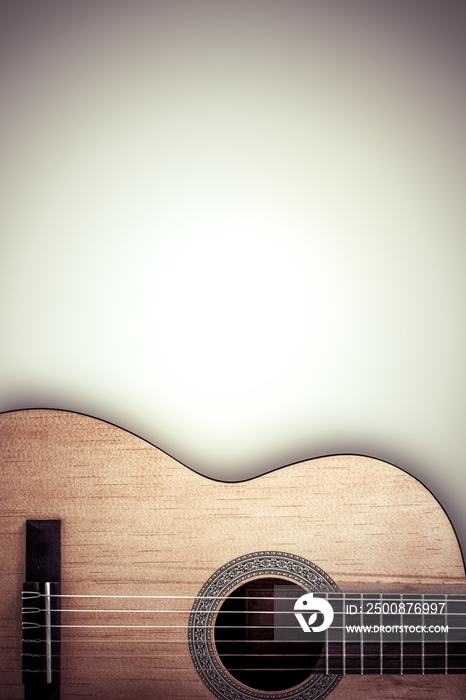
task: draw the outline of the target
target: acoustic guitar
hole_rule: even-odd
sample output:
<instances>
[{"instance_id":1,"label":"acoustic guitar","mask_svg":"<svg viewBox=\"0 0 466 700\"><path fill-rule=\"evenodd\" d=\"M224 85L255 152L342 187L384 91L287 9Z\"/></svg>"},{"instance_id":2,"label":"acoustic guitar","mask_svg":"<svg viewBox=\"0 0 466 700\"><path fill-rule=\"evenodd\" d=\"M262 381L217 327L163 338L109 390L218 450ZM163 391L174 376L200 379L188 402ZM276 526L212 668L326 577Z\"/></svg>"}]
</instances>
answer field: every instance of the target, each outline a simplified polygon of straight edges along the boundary
<instances>
[{"instance_id":1,"label":"acoustic guitar","mask_svg":"<svg viewBox=\"0 0 466 700\"><path fill-rule=\"evenodd\" d=\"M460 700L466 698L466 624L465 573L460 547L445 512L426 488L402 470L372 458L350 455L327 457L294 464L242 483L224 483L204 478L145 441L114 426L86 416L54 410L27 410L0 414L1 474L0 546L0 698L117 700L126 698L315 700L329 696L334 700L388 698Z\"/></svg>"}]
</instances>

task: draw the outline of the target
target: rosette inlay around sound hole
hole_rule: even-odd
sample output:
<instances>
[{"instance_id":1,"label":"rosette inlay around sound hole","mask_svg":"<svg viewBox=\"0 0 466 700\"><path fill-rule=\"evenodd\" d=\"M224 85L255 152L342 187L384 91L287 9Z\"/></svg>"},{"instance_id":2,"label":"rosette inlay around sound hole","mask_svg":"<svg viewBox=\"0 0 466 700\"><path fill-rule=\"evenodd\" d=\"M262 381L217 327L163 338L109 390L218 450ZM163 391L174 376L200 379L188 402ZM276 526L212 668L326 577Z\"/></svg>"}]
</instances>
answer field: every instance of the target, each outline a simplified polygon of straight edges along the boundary
<instances>
[{"instance_id":1,"label":"rosette inlay around sound hole","mask_svg":"<svg viewBox=\"0 0 466 700\"><path fill-rule=\"evenodd\" d=\"M324 644L324 632L304 636L293 611L295 601L306 592L338 591L338 587L327 574L307 560L284 552L259 552L240 557L224 565L202 587L192 609L189 626L189 645L192 658L199 675L212 693L224 700L255 699L264 698L318 700L327 696L340 680L340 675L313 674L313 669L321 657Z\"/></svg>"}]
</instances>

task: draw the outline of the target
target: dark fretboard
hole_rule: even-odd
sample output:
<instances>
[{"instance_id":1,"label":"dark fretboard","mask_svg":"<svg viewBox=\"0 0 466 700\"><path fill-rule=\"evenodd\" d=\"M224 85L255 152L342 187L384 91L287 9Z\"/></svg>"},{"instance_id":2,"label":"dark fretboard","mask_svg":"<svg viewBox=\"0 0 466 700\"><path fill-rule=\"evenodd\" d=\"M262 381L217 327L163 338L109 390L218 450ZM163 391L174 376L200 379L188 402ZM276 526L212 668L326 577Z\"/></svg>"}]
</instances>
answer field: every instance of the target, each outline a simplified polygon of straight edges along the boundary
<instances>
[{"instance_id":1,"label":"dark fretboard","mask_svg":"<svg viewBox=\"0 0 466 700\"><path fill-rule=\"evenodd\" d=\"M323 634L323 646L319 660L314 671L324 673L363 674L451 674L466 673L466 596L455 594L381 594L329 593L314 595L327 598L334 611L334 622Z\"/></svg>"}]
</instances>

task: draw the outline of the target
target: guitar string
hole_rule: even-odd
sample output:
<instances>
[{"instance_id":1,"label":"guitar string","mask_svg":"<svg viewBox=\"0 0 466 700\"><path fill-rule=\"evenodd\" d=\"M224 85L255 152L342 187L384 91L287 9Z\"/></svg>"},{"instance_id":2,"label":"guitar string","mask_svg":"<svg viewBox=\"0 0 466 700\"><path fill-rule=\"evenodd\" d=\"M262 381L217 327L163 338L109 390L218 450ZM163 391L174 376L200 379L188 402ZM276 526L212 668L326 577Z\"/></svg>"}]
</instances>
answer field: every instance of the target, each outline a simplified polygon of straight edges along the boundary
<instances>
[{"instance_id":1,"label":"guitar string","mask_svg":"<svg viewBox=\"0 0 466 700\"><path fill-rule=\"evenodd\" d=\"M279 654L219 654L220 658L231 657L240 659L253 657L257 658L298 657L304 657L309 659L309 654L295 654L291 655ZM378 655L367 654L365 658L364 672L373 672L379 675L378 665L379 659ZM437 666L432 664L439 663L440 653L424 659L428 662L425 672L440 670L445 674L445 665ZM347 654L344 661L356 664L348 668L348 672L356 671L356 675L360 675L360 654ZM311 668L306 668L291 666L280 670L286 671L306 670L312 672L319 672L319 662L324 661L320 654ZM409 665L413 661L419 661L423 659L420 655L404 655L403 659L407 662L406 670L416 670L416 666ZM76 654L69 660L91 658L98 660L111 658L115 656ZM158 659L192 659L191 654L171 654L164 656L157 655ZM236 667L229 670L267 671L280 669L276 666L262 669L252 666L241 668ZM147 655L128 656L124 658L130 661L137 659L148 659L153 660L153 655ZM465 665L455 666L450 665L449 671L458 674L466 670ZM329 654L326 658L343 662L342 654ZM330 672L346 673L338 663L338 668L333 667ZM387 654L385 658L400 660L399 655ZM29 656L40 659L43 655L33 654L21 656ZM466 657L466 654L456 654L454 658ZM386 674L394 671L393 667L386 669ZM59 658L60 655L53 654L51 658ZM40 672L40 669L36 670L30 672ZM54 673L60 673L59 668ZM67 669L67 672L73 671L73 669ZM28 668L22 671L28 672ZM106 669L100 667L101 671Z\"/></svg>"},{"instance_id":2,"label":"guitar string","mask_svg":"<svg viewBox=\"0 0 466 700\"><path fill-rule=\"evenodd\" d=\"M191 599L195 598L206 599L215 599L222 598L225 596L182 595L139 595L117 594L74 594L50 593L50 597L77 598L75 597L88 598L144 598L167 599ZM312 593L313 595L328 596L333 600L346 600L354 602L359 601L362 594L368 601L372 600L375 602L379 600L378 596L387 594L373 593L358 593L352 592L348 593L335 591L317 590L306 591L303 589L303 593ZM383 602L403 602L408 595L417 598L423 594L417 593L401 594L392 593L383 598ZM450 595L459 596L458 602L464 602L466 598L466 594L454 593L449 594L439 593L427 593L426 596L438 596L439 599L425 601L430 603L435 602L441 603L445 602L445 595ZM22 590L21 595L36 597L44 597L46 594L42 592L30 590ZM271 596L235 596L236 599L277 599L277 597ZM286 582L282 584L277 584L277 588L285 588L293 586L293 582ZM447 602L454 602L456 600L448 598ZM290 596L281 599L289 599L294 597ZM370 599L369 596L374 596L374 599ZM389 596L399 596L397 597L387 597ZM406 602L413 602L409 600Z\"/></svg>"},{"instance_id":3,"label":"guitar string","mask_svg":"<svg viewBox=\"0 0 466 700\"><path fill-rule=\"evenodd\" d=\"M116 639L101 638L99 639L82 637L84 638L62 639L53 640L53 644L96 643L100 644L105 643L125 643L168 644L174 644L181 643L185 644L188 642L187 638L179 639L124 639L120 638ZM35 639L22 639L21 641L25 643L43 643L44 640L39 638ZM224 643L245 643L244 640L234 639L228 639L224 640L220 640ZM276 643L276 640L260 640L261 644ZM294 641L293 643L309 643L309 640L304 639Z\"/></svg>"},{"instance_id":4,"label":"guitar string","mask_svg":"<svg viewBox=\"0 0 466 700\"><path fill-rule=\"evenodd\" d=\"M99 629L103 628L142 629L227 629L250 629L273 630L278 629L274 626L260 625L201 625L197 624L193 625L100 625L74 625L54 624L49 626L53 628L64 628L68 629L83 628L92 628ZM33 622L22 622L22 630L44 629L48 626ZM288 629L298 630L296 626L286 626L284 625L277 628L281 630ZM347 628L332 625L332 630L342 630ZM457 626L451 629L458 630L466 630L466 627Z\"/></svg>"},{"instance_id":5,"label":"guitar string","mask_svg":"<svg viewBox=\"0 0 466 700\"><path fill-rule=\"evenodd\" d=\"M283 672L304 671L311 673L316 673L320 675L329 675L314 667L310 668L279 668L275 667L261 668L248 667L236 668L227 670L231 673L234 671L279 671ZM329 669L329 673L333 674L336 673L346 675L363 675L360 670L355 670L352 674L351 669L345 673L339 665L338 667ZM433 674L439 671L445 675L445 666L432 666L425 670L426 675ZM448 675L465 675L462 667L454 667L448 671ZM369 675L380 675L380 673L374 669L365 667L363 672ZM24 669L21 673L44 673L39 669ZM114 668L102 669L99 669L100 674L105 671L114 673ZM388 675L393 674L393 668L382 675ZM407 675L421 675L416 669L411 669L417 672ZM54 670L53 674L62 674L61 670ZM172 670L182 670L176 668ZM70 671L65 672L70 674Z\"/></svg>"},{"instance_id":6,"label":"guitar string","mask_svg":"<svg viewBox=\"0 0 466 700\"><path fill-rule=\"evenodd\" d=\"M231 653L217 652L221 658L226 657L289 657L291 658L304 656L308 658L311 654L307 653L301 654L295 652L291 653ZM97 657L93 654L73 654L72 658L106 658L105 653ZM190 654L183 653L171 654L166 653L166 658L178 657L181 658L192 658ZM45 657L45 654L24 652L20 656L39 658ZM420 659L422 654L404 654L402 657L412 659ZM360 659L360 654L346 654L346 659ZM329 653L329 658L341 658L344 656L339 653ZM379 659L379 655L367 653L364 658ZM153 658L153 656L148 654L142 656L138 653L137 657L128 656L123 658L137 658L142 657ZM393 654L386 654L386 658L399 658L399 653ZM454 654L455 657L466 657L466 650L464 653ZM437 656L442 656L441 651L430 658L437 658ZM52 654L53 657L59 658L61 654ZM226 640L230 643L237 640ZM227 643L223 639L221 643ZM272 643L275 640L267 640ZM261 643L265 640L259 640Z\"/></svg>"},{"instance_id":7,"label":"guitar string","mask_svg":"<svg viewBox=\"0 0 466 700\"><path fill-rule=\"evenodd\" d=\"M233 669L227 669L232 675L233 671L252 672L266 672L277 671L284 672L305 671L320 675L329 675L314 667L310 668L279 668L275 667L261 668L248 667L236 668ZM351 673L351 670L344 672L341 666L329 669L329 674L356 675L363 675L362 672L355 669L355 673ZM425 669L425 675L435 674L438 672L445 675L445 667L443 666L432 666ZM448 670L448 675L464 675L464 671L462 667L453 667ZM380 675L380 671L364 666L364 673L371 676L376 675ZM21 673L44 673L42 670L24 669ZM113 674L114 668L102 669L98 670L101 673L106 671ZM393 674L394 668L385 672L383 675L388 675ZM408 675L418 676L420 674L417 669L413 669L417 672ZM62 671L54 670L54 674L62 674ZM176 667L174 670L185 670ZM70 674L70 671L65 672Z\"/></svg>"},{"instance_id":8,"label":"guitar string","mask_svg":"<svg viewBox=\"0 0 466 700\"><path fill-rule=\"evenodd\" d=\"M194 595L190 596L154 595L110 595L106 594L102 595L98 594L58 594L52 593L49 598L108 598L131 599L149 599L172 600L225 600L228 596L202 596ZM295 599L290 597L242 596L234 596L230 599L237 600L268 600L272 601L279 600L290 600ZM34 591L21 591L22 600L32 600L36 598L45 597L45 594Z\"/></svg>"},{"instance_id":9,"label":"guitar string","mask_svg":"<svg viewBox=\"0 0 466 700\"><path fill-rule=\"evenodd\" d=\"M67 613L72 612L99 613L133 613L140 614L169 613L190 614L192 610L165 610L143 609L127 609L123 608L115 609L87 609L59 608L57 609L51 609L51 612ZM284 614L291 615L295 613L292 611L280 610L276 611L272 610L246 610L222 610L218 611L220 615L229 614L265 614L282 615ZM37 614L44 611L39 608L30 608L22 607L22 614Z\"/></svg>"},{"instance_id":10,"label":"guitar string","mask_svg":"<svg viewBox=\"0 0 466 700\"><path fill-rule=\"evenodd\" d=\"M84 638L60 639L52 640L52 644L66 644L71 645L75 643L96 643L101 644L114 643L118 644L123 643L167 644L178 643L187 643L188 639L127 639L120 637L114 639L106 637L100 638ZM250 642L252 643L269 644L275 643L286 644L306 644L313 643L308 639L285 640L262 639ZM246 640L236 639L220 639L216 643L246 643ZM27 639L23 638L21 641L25 643L40 644L45 641L39 638ZM465 641L454 640L447 642L451 645L466 645ZM426 640L427 644L435 644L443 646L443 642ZM394 644L398 644L397 640L383 641L383 645ZM342 639L338 640L331 640L328 644L342 644ZM418 641L409 641L404 643L415 645L420 643L419 639ZM347 644L359 644L359 640L350 640ZM375 644L379 645L379 641L371 641L364 642L367 644ZM322 640L315 642L315 643L327 644Z\"/></svg>"},{"instance_id":11,"label":"guitar string","mask_svg":"<svg viewBox=\"0 0 466 700\"><path fill-rule=\"evenodd\" d=\"M220 659L231 658L241 659L246 658L305 658L309 659L310 654L231 654L219 653ZM377 676L379 673L378 669L379 655L368 654L364 656L365 663L364 668L366 672L377 669ZM404 654L402 659L407 662L406 669L413 670L417 667L410 664L422 660L421 655ZM70 660L92 658L98 660L102 660L115 657L111 655L101 655L73 654ZM344 662L355 663L354 667L348 670L356 670L359 666L361 658L359 654L347 654ZM162 656L158 654L157 659L192 659L191 654L173 654ZM307 670L312 671L319 668L319 661L324 660L319 654L312 668L304 669L289 665L285 670L289 671L300 670ZM153 655L147 654L143 655L139 654L135 656L127 656L122 658L129 661L136 659L154 659ZM343 656L339 654L330 654L326 657L332 661L343 661ZM428 662L438 663L439 658L443 655L439 654L425 657ZM464 665L458 666L450 666L450 672L465 671ZM21 654L22 657L42 658L46 655L34 654ZM429 664L427 670L445 669L444 665L436 666ZM385 658L400 660L399 654L387 654ZM455 654L453 658L457 660L466 658L466 654ZM247 670L261 670L251 665ZM60 654L51 654L52 658L60 658ZM263 669L264 670L278 670L275 668ZM335 666L330 672L336 672ZM386 673L394 670L389 668ZM338 672L343 671L339 667ZM241 670L237 668L233 670Z\"/></svg>"},{"instance_id":12,"label":"guitar string","mask_svg":"<svg viewBox=\"0 0 466 700\"><path fill-rule=\"evenodd\" d=\"M61 594L51 593L50 598L100 598L138 599L183 600L225 600L230 597L233 600L267 600L271 601L280 600L290 600L295 597L265 596L230 596L226 595L216 596L184 595L134 595L112 594ZM308 591L314 595L322 596L331 601L343 601L353 605L361 601L360 594L351 593L340 596L327 596L332 592L322 591ZM403 597L391 598L392 597L383 598L383 603L394 603L415 604L413 600L406 599L405 595L420 596L423 594L397 594ZM22 590L21 594L22 600L30 600L37 598L45 597L45 593L34 591L26 591ZM434 596L438 595L439 599L426 600L425 604L430 605L434 603L441 604L445 602L444 594L437 594L424 594L424 596ZM466 600L466 594L450 594L458 596L447 600L447 604L456 603L464 603ZM373 602L379 602L379 598L368 598L372 595L377 596L380 594L371 594L362 594L365 598L364 602L368 603ZM429 611L426 614L436 614ZM408 613L411 614L421 614L421 610L419 613Z\"/></svg>"},{"instance_id":13,"label":"guitar string","mask_svg":"<svg viewBox=\"0 0 466 700\"><path fill-rule=\"evenodd\" d=\"M122 613L127 614L132 613L141 614L170 613L185 614L196 613L201 614L213 611L181 610L147 609L133 609L119 608L113 609L109 608L105 609L97 608L52 608L51 612L67 613L71 612L100 613ZM281 615L285 614L290 615L294 614L294 610L223 610L219 609L217 612L222 615L229 614L266 614ZM442 613L424 613L433 616L441 615L445 618L466 616L466 613L452 612ZM384 617L395 616L393 617L410 616L420 616L421 612L415 613L383 612ZM37 614L43 612L43 609L35 607L22 607L22 614ZM378 616L380 613L365 612L364 615L369 616ZM300 610L299 612L317 612L315 611L304 611ZM344 613L336 611L336 615ZM270 601L273 599L261 599Z\"/></svg>"}]
</instances>

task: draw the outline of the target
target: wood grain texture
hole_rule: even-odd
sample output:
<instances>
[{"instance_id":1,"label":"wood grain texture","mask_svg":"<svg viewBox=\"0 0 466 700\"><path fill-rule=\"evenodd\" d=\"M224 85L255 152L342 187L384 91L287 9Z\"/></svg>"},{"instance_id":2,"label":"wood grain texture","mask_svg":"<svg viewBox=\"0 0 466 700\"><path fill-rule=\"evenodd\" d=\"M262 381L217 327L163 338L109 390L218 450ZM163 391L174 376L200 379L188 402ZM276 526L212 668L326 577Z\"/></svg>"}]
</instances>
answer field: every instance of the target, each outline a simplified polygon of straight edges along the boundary
<instances>
[{"instance_id":1,"label":"wood grain texture","mask_svg":"<svg viewBox=\"0 0 466 700\"><path fill-rule=\"evenodd\" d=\"M21 698L21 591L24 574L25 520L30 519L62 519L62 593L77 594L196 596L204 582L225 563L248 552L276 549L302 556L325 570L343 590L375 589L424 590L437 585L444 592L463 589L465 577L460 549L449 520L433 496L416 480L395 467L373 459L355 456L328 457L292 465L244 483L220 483L202 477L142 440L111 425L80 415L60 411L30 410L0 415L1 473L0 539L1 543L0 698ZM62 629L62 698L175 698L180 700L213 697L196 674L189 654L186 629ZM345 677L330 698L391 698L460 700L466 696L465 678L436 676ZM157 624L153 613L110 614L69 612L62 615L62 624L122 624L148 624ZM192 600L150 601L150 609L185 610L181 613L163 613L164 624L187 625ZM64 599L64 608L102 608L102 599ZM148 600L118 600L118 607L148 608Z\"/></svg>"}]
</instances>

